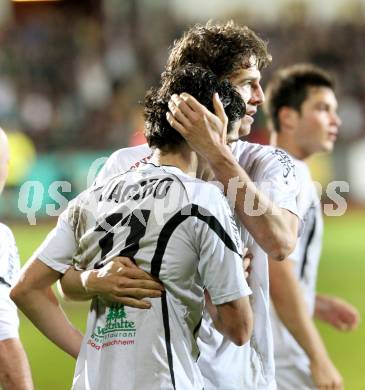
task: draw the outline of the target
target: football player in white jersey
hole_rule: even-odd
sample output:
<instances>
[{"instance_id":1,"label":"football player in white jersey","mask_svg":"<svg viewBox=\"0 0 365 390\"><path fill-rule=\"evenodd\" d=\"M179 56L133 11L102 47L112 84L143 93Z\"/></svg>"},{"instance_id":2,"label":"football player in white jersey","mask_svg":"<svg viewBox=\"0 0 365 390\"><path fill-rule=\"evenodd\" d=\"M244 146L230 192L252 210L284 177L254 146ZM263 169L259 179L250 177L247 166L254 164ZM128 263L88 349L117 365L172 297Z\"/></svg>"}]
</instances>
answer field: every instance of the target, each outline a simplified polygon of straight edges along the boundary
<instances>
[{"instance_id":1,"label":"football player in white jersey","mask_svg":"<svg viewBox=\"0 0 365 390\"><path fill-rule=\"evenodd\" d=\"M73 389L119 389L122 380L124 389L202 389L204 385L196 361L198 354L196 339L200 325L204 303L204 286L209 293L212 317L217 328L237 345L242 345L250 339L252 327L252 313L248 297L251 292L244 277L242 262L241 239L228 204L221 191L213 185L195 178L198 172L199 160L183 138L166 121L168 102L173 92L188 91L212 110L213 93L219 93L223 103L220 107L220 120L233 130L238 127L245 111L241 97L228 81L220 81L211 71L190 65L165 74L163 86L147 93L145 106L146 136L153 153L149 163L120 174L100 185L95 185L72 201L61 218L72 227L76 241L76 250L73 256L73 264L79 269L93 271L118 256L128 256L141 268L163 282L165 291L160 299L153 299L151 310L141 310L113 304L109 306L102 297L93 297L86 332L76 366ZM53 243L49 240L38 253L38 257L51 267L55 264L46 260L53 257ZM63 260L64 267L71 267L69 253Z\"/></svg>"},{"instance_id":2,"label":"football player in white jersey","mask_svg":"<svg viewBox=\"0 0 365 390\"><path fill-rule=\"evenodd\" d=\"M224 127L217 116L186 94L173 95L170 105L171 114L168 119L173 126L182 133L194 150L207 159L217 180L227 187L233 177L238 185L230 193L238 218L246 229L242 236L249 239L255 260L252 267L250 282L253 287L253 309L255 313L255 326L252 341L241 350L233 350L241 355L240 359L235 359L235 353L229 353L230 361L235 363L231 370L215 365L213 382L224 381L228 377L235 389L271 389L275 387L272 340L269 313L267 254L278 260L285 258L293 249L296 241L298 221L296 207L297 185L291 159L284 153L273 148L230 139L232 145L228 148L223 134ZM187 63L197 63L212 71L220 78L227 78L236 87L246 103L247 110L239 131L238 137L246 135L250 130L257 107L263 102L264 96L260 84L260 70L271 61L265 43L249 29L230 22L225 24L208 24L204 26L195 26L188 30L180 40L176 41L171 51L166 69L169 71ZM22 279L13 295L23 310L42 332L63 349L76 357L80 342L80 336L66 320L49 288L60 276L34 256L29 263ZM119 150L110 157L101 173L101 177L112 175L133 164L139 164L139 160L149 158L150 152L145 145L139 147ZM128 280L108 269L94 281L99 287L93 285L95 292L110 298L118 298L128 290ZM57 262L58 254L69 249L59 244L63 241L60 237L73 235L68 226L60 223L50 235L54 240L55 254L53 260ZM52 312L52 325L43 315ZM215 97L215 105L219 104L219 99ZM253 212L253 205L260 205ZM228 355L221 355L222 361Z\"/></svg>"},{"instance_id":3,"label":"football player in white jersey","mask_svg":"<svg viewBox=\"0 0 365 390\"><path fill-rule=\"evenodd\" d=\"M298 205L303 215L304 228L293 253L283 263L270 262L270 290L273 303L272 310L272 322L274 334L276 373L278 387L283 390L301 389L343 389L342 378L332 363L313 321L312 316L327 323L340 330L350 330L357 326L359 317L356 309L341 299L316 293L316 278L322 243L322 221L321 204L305 160L314 154L321 152L331 152L337 137L341 121L337 113L337 102L331 77L321 69L309 64L299 64L280 70L269 82L266 93L266 108L273 130L273 144L291 155L295 161L297 174L301 188Z\"/></svg>"},{"instance_id":4,"label":"football player in white jersey","mask_svg":"<svg viewBox=\"0 0 365 390\"><path fill-rule=\"evenodd\" d=\"M5 225L0 222L0 388L6 389L32 390L33 386L29 364L18 334L19 321L15 304L12 302L9 296L11 286L15 283L20 267L19 257L15 242L14 237L10 229ZM8 175L9 151L7 137L4 131L0 127L0 196L4 187L6 179Z\"/></svg>"}]
</instances>

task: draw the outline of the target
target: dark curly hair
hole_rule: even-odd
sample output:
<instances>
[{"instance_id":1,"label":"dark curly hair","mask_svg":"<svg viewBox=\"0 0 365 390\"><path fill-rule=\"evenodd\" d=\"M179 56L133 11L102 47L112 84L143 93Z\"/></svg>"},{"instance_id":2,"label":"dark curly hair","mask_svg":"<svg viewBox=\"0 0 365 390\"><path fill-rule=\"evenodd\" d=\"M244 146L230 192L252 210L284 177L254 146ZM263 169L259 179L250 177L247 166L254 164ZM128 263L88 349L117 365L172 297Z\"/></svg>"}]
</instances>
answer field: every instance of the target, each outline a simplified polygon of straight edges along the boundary
<instances>
[{"instance_id":1,"label":"dark curly hair","mask_svg":"<svg viewBox=\"0 0 365 390\"><path fill-rule=\"evenodd\" d=\"M275 74L268 84L265 93L266 100L264 106L266 114L274 131L279 132L280 130L279 113L281 108L286 107L292 108L299 112L304 101L307 99L310 87L326 87L334 90L334 81L328 73L322 69L312 64L296 64L280 70Z\"/></svg>"},{"instance_id":2,"label":"dark curly hair","mask_svg":"<svg viewBox=\"0 0 365 390\"><path fill-rule=\"evenodd\" d=\"M228 127L228 132L232 127L232 122L236 121L245 115L245 104L241 97L228 80L224 80L220 81L211 71L192 64L188 64L171 72L166 71L163 75L163 82L159 89L151 89L146 93L144 109L145 125L145 135L150 147L156 147L165 150L166 148L170 150L180 145L185 142L183 138L176 130L171 127L166 118L166 114L168 111L168 102L173 94L188 93L194 97L209 110L214 112L213 101L213 94L217 92L224 107L229 122Z\"/></svg>"},{"instance_id":3,"label":"dark curly hair","mask_svg":"<svg viewBox=\"0 0 365 390\"><path fill-rule=\"evenodd\" d=\"M229 77L236 71L241 68L247 68L251 66L251 57L254 56L256 60L256 64L260 70L271 62L271 56L267 50L267 44L250 29L246 26L240 26L231 21L224 24L214 24L210 22L203 26L198 24L192 27L179 39L175 41L167 61L166 70L170 71L188 63L196 64L211 70L216 74L218 78L225 78Z\"/></svg>"}]
</instances>

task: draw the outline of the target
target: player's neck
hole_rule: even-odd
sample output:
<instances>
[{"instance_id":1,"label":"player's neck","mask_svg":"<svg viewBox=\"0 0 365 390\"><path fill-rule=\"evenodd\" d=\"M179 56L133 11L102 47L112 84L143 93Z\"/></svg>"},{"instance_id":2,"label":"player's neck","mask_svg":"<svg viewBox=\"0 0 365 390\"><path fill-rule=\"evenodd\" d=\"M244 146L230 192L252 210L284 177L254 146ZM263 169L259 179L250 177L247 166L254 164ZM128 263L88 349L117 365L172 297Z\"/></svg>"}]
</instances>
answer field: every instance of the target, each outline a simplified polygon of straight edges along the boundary
<instances>
[{"instance_id":1,"label":"player's neck","mask_svg":"<svg viewBox=\"0 0 365 390\"><path fill-rule=\"evenodd\" d=\"M299 160L304 160L308 157L309 157L297 144L292 138L281 132L279 133L274 133L274 131L271 135L270 140L270 144L275 147L282 149L295 158Z\"/></svg>"},{"instance_id":2,"label":"player's neck","mask_svg":"<svg viewBox=\"0 0 365 390\"><path fill-rule=\"evenodd\" d=\"M165 152L159 149L155 149L152 155L150 162L156 165L166 165L173 166L178 168L185 173L193 177L197 177L196 176L198 165L198 160L195 152L194 152L187 146L182 146L182 147L170 152Z\"/></svg>"}]
</instances>

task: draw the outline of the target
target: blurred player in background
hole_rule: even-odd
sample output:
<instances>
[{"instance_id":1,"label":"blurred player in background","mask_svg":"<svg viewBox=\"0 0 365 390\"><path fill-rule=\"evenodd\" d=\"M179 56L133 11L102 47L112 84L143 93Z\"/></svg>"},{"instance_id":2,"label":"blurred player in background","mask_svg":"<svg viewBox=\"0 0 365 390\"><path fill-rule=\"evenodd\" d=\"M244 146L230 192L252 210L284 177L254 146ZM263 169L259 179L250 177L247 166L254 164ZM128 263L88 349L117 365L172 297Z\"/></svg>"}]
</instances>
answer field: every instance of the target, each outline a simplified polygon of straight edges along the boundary
<instances>
[{"instance_id":1,"label":"blurred player in background","mask_svg":"<svg viewBox=\"0 0 365 390\"><path fill-rule=\"evenodd\" d=\"M254 335L250 343L241 348L237 347L213 328L210 320L203 326L200 367L206 380L205 388L248 389L275 389L275 382L271 328L268 307L269 303L267 254L278 261L286 257L295 246L298 222L296 205L297 185L291 159L284 153L269 147L236 140L249 133L258 106L263 103L264 97L260 82L260 70L272 60L264 42L249 29L230 22L225 24L210 24L192 27L174 44L167 63L166 71L171 71L189 63L195 63L211 70L220 79L228 79L236 88L246 104L246 114L242 120L238 135L229 139L231 145L227 147L227 141L224 135L225 128L220 118L187 94L173 95L169 105L171 113L168 117L170 124L181 133L191 147L207 160L215 177L227 189L232 178L235 183L230 198L240 222L247 229L242 233L243 241L250 242L250 250L254 256L250 281L253 292L253 309L255 317ZM65 248L63 237L74 237L71 227L61 221L50 234L46 242L53 242L53 258L43 259L38 257L42 249L38 250L25 269L23 276L13 295L23 311L43 333L63 349L76 357L80 346L74 331L65 318L49 288L61 275L45 264L57 264L57 259L69 256L70 262L75 248ZM110 157L99 176L98 183L147 159L152 153L146 144L138 147L119 150ZM119 302L128 290L128 278L120 279L117 272L111 274L109 269L104 273L97 272L99 277L93 279L100 287L94 286L94 293L114 299L117 291ZM81 278L86 294L89 281ZM259 205L259 210L253 211L254 205ZM211 365L211 353L216 357ZM215 96L216 106L220 102Z\"/></svg>"},{"instance_id":2,"label":"blurred player in background","mask_svg":"<svg viewBox=\"0 0 365 390\"><path fill-rule=\"evenodd\" d=\"M270 291L273 304L272 311L272 319L275 347L276 378L280 390L304 389L343 389L342 378L332 363L312 318L316 318L344 331L353 329L358 325L359 317L356 309L341 299L316 293L316 279L322 244L323 230L321 203L307 166L304 160L316 153L331 152L337 137L341 121L337 113L337 102L331 77L321 69L309 64L299 64L280 70L268 84L266 94L266 109L273 131L272 144L290 154L295 161L297 174L301 189L298 205L304 218L304 228L294 252L283 262L270 262Z\"/></svg>"},{"instance_id":3,"label":"blurred player in background","mask_svg":"<svg viewBox=\"0 0 365 390\"><path fill-rule=\"evenodd\" d=\"M10 289L16 280L18 276L20 265L19 257L14 238L12 233L8 227L0 222L0 388L6 390L10 389L19 390L31 390L33 387L30 369L25 352L19 338L18 331L19 323L16 306L9 297ZM4 187L8 175L9 153L9 149L7 137L4 131L0 127L0 195Z\"/></svg>"}]
</instances>

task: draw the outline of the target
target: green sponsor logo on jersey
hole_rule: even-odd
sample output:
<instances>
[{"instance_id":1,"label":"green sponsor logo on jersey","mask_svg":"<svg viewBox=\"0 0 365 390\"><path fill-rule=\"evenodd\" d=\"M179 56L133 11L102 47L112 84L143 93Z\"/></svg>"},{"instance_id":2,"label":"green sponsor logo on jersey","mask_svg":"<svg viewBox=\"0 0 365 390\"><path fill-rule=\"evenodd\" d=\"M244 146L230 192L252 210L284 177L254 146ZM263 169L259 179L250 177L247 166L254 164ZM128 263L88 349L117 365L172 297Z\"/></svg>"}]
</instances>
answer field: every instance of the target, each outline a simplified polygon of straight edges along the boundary
<instances>
[{"instance_id":1,"label":"green sponsor logo on jersey","mask_svg":"<svg viewBox=\"0 0 365 390\"><path fill-rule=\"evenodd\" d=\"M98 337L102 337L107 334L114 332L128 332L128 336L134 336L136 329L134 321L129 321L127 318L127 314L124 308L124 305L115 305L107 308L106 323L104 327L100 326L97 326L94 332L94 336Z\"/></svg>"}]
</instances>

